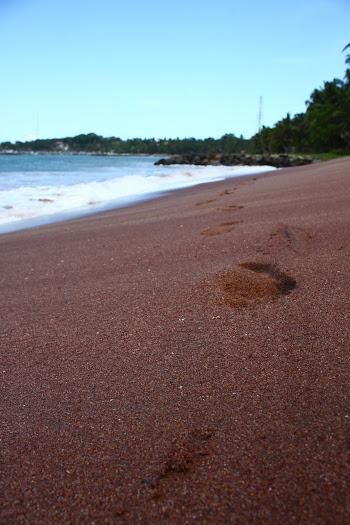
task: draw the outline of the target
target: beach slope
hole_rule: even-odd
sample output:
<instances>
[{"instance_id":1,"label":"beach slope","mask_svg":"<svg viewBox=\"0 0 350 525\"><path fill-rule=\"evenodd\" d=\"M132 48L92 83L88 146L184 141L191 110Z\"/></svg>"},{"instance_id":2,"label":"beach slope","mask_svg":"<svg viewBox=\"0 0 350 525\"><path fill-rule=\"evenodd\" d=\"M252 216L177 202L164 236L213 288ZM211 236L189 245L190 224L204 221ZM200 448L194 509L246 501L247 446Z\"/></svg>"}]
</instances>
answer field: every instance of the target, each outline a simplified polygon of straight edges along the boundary
<instances>
[{"instance_id":1,"label":"beach slope","mask_svg":"<svg viewBox=\"0 0 350 525\"><path fill-rule=\"evenodd\" d=\"M350 329L350 157L337 160L189 188L133 206L75 220L0 236L1 288L1 436L0 523L74 524L79 523L350 523L349 459L350 455Z\"/></svg>"}]
</instances>

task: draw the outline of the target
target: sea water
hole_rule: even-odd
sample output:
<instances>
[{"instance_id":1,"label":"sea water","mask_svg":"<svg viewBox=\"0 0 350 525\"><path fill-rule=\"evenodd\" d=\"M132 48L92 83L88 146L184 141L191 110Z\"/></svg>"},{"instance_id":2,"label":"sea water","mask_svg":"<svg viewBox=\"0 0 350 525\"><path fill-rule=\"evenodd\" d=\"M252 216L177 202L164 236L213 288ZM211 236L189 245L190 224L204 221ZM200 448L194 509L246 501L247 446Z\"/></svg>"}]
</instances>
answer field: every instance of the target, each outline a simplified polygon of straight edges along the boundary
<instances>
[{"instance_id":1,"label":"sea water","mask_svg":"<svg viewBox=\"0 0 350 525\"><path fill-rule=\"evenodd\" d=\"M236 167L214 166L187 166L182 165L162 166L155 166L156 157L128 156L56 155L0 155L0 234L11 231L64 220L126 205L172 190L247 174L258 173L274 169L269 166L240 166Z\"/></svg>"}]
</instances>

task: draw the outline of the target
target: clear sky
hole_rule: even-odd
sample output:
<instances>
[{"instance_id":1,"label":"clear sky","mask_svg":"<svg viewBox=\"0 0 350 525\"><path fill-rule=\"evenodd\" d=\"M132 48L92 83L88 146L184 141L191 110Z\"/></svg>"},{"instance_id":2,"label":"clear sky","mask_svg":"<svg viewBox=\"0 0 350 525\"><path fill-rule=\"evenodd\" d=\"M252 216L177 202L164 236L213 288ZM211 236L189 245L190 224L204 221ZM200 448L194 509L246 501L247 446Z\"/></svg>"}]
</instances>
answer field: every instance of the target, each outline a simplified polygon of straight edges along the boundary
<instances>
[{"instance_id":1,"label":"clear sky","mask_svg":"<svg viewBox=\"0 0 350 525\"><path fill-rule=\"evenodd\" d=\"M56 138L92 132L108 137L133 138L219 137L228 132L248 138L258 130L259 101L262 96L262 123L269 127L289 113L293 114L305 111L305 102L313 90L323 85L323 81L343 78L345 70L345 55L342 50L350 41L350 0L178 0L174 2L155 0L0 0L0 141L28 140L35 137Z\"/></svg>"}]
</instances>

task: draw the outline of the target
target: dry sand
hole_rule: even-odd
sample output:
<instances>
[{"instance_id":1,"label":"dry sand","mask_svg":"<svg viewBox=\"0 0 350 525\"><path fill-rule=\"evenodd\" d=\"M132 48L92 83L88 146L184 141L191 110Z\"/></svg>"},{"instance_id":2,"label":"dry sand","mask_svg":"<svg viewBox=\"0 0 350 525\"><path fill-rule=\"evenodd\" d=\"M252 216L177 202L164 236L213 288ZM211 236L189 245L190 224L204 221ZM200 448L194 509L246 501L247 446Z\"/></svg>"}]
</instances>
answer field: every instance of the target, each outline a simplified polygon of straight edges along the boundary
<instances>
[{"instance_id":1,"label":"dry sand","mask_svg":"<svg viewBox=\"0 0 350 525\"><path fill-rule=\"evenodd\" d=\"M148 202L94 216L0 236L1 264L1 440L0 523L5 524L114 524L260 523L287 524L350 523L349 457L350 453L349 361L350 287L350 157L329 162L189 188Z\"/></svg>"}]
</instances>

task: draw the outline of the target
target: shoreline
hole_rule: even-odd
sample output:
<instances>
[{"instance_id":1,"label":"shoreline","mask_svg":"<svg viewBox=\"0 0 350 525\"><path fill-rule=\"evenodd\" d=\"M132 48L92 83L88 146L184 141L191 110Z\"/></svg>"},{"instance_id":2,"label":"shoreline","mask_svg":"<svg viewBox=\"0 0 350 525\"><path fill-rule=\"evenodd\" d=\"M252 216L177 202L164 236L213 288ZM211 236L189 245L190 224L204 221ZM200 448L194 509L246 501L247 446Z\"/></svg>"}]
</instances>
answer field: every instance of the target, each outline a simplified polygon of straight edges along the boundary
<instances>
[{"instance_id":1,"label":"shoreline","mask_svg":"<svg viewBox=\"0 0 350 525\"><path fill-rule=\"evenodd\" d=\"M167 154L160 154L156 153L152 154L142 153L120 153L108 152L104 153L98 152L70 151L26 151L28 152L11 150L7 151L3 150L4 151L0 151L0 155L17 156L21 155L28 156L36 156L41 155L45 156L49 155L58 156L110 156L145 157L167 157Z\"/></svg>"},{"instance_id":2,"label":"shoreline","mask_svg":"<svg viewBox=\"0 0 350 525\"><path fill-rule=\"evenodd\" d=\"M2 295L1 344L2 363L1 494L0 521L7 523L198 523L306 523L347 522L350 518L348 465L350 461L349 432L350 361L349 348L350 245L349 241L350 157L331 161L213 182L176 190L158 198L80 218L0 235Z\"/></svg>"},{"instance_id":3,"label":"shoreline","mask_svg":"<svg viewBox=\"0 0 350 525\"><path fill-rule=\"evenodd\" d=\"M112 201L108 201L99 204L95 204L89 208L88 206L78 208L74 208L59 212L49 213L25 219L10 221L0 224L0 235L30 228L34 228L48 224L53 224L57 222L65 222L73 219L106 212L112 210L129 206L166 195L181 188L181 186L173 189L160 189L145 193L121 197ZM251 170L251 173L243 174L238 173L224 176L224 173L220 180L234 179L252 175L256 175L276 170L273 166L252 166L247 170ZM214 180L210 180L206 182L198 182L192 185L197 186L203 184L210 184ZM232 169L246 168L246 166L236 166ZM255 171L253 170L266 169L266 171ZM183 190L190 186L183 186ZM187 167L191 170L191 165Z\"/></svg>"}]
</instances>

